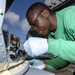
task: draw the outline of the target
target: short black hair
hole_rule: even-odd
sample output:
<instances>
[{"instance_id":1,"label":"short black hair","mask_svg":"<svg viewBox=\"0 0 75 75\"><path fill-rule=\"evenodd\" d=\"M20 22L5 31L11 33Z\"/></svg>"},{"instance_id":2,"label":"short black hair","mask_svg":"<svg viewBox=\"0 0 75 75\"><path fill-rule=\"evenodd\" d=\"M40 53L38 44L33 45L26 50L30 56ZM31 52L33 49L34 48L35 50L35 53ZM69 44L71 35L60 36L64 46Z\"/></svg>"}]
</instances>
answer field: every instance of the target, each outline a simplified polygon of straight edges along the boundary
<instances>
[{"instance_id":1,"label":"short black hair","mask_svg":"<svg viewBox=\"0 0 75 75\"><path fill-rule=\"evenodd\" d=\"M26 17L27 19L28 13L30 10L34 12L34 13L38 13L37 12L39 13L42 9L43 10L47 9L50 13L53 13L51 9L45 4L41 2L38 2L34 3L30 6L28 10L27 9Z\"/></svg>"}]
</instances>

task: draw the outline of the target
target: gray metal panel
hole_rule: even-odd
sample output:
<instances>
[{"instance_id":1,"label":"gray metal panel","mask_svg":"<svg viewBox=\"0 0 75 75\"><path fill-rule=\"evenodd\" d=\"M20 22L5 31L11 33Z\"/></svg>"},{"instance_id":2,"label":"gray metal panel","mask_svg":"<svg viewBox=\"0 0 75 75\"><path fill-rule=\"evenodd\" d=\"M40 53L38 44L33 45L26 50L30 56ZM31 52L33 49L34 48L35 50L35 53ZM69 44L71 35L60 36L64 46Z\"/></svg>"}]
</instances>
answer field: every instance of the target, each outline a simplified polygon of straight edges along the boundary
<instances>
[{"instance_id":1,"label":"gray metal panel","mask_svg":"<svg viewBox=\"0 0 75 75\"><path fill-rule=\"evenodd\" d=\"M6 69L8 65L7 54L5 46L4 40L2 32L2 30L0 30L0 68L1 66L0 71L1 71Z\"/></svg>"},{"instance_id":2,"label":"gray metal panel","mask_svg":"<svg viewBox=\"0 0 75 75\"><path fill-rule=\"evenodd\" d=\"M35 68L30 68L26 74L23 75L56 75L53 73L42 70Z\"/></svg>"},{"instance_id":3,"label":"gray metal panel","mask_svg":"<svg viewBox=\"0 0 75 75\"><path fill-rule=\"evenodd\" d=\"M2 71L6 69L8 65L7 58L7 52L6 51L4 39L1 27L2 27L3 20L5 11L6 1L7 0L0 0L0 68L1 66L0 71Z\"/></svg>"},{"instance_id":4,"label":"gray metal panel","mask_svg":"<svg viewBox=\"0 0 75 75\"><path fill-rule=\"evenodd\" d=\"M1 29L3 21L5 11L6 1L7 0L0 0L0 29Z\"/></svg>"},{"instance_id":5,"label":"gray metal panel","mask_svg":"<svg viewBox=\"0 0 75 75\"><path fill-rule=\"evenodd\" d=\"M45 2L44 3L49 6L50 6L50 9L52 9L58 5L64 2L65 1L67 0L45 0Z\"/></svg>"},{"instance_id":6,"label":"gray metal panel","mask_svg":"<svg viewBox=\"0 0 75 75\"><path fill-rule=\"evenodd\" d=\"M6 50L4 40L3 35L0 29L1 34L0 32L0 63L6 62L7 60L6 54Z\"/></svg>"},{"instance_id":7,"label":"gray metal panel","mask_svg":"<svg viewBox=\"0 0 75 75\"><path fill-rule=\"evenodd\" d=\"M52 9L53 12L58 11L68 6L73 5L74 5L75 1L75 0L45 0L44 3L51 9Z\"/></svg>"}]
</instances>

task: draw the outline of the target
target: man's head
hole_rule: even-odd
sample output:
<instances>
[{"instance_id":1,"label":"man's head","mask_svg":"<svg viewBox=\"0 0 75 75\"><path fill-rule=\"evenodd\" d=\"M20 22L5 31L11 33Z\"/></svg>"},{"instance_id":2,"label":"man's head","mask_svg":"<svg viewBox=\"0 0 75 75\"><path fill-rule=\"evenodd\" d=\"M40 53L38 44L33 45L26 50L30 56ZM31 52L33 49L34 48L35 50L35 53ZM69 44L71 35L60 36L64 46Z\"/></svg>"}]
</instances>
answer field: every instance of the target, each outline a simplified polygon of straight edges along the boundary
<instances>
[{"instance_id":1,"label":"man's head","mask_svg":"<svg viewBox=\"0 0 75 75\"><path fill-rule=\"evenodd\" d=\"M35 2L37 3L32 4L29 8L27 12L26 17L29 23L33 30L37 32L37 33L43 35L47 35L52 29L53 20L52 22L54 13L50 10L48 6L43 3L39 2Z\"/></svg>"}]
</instances>

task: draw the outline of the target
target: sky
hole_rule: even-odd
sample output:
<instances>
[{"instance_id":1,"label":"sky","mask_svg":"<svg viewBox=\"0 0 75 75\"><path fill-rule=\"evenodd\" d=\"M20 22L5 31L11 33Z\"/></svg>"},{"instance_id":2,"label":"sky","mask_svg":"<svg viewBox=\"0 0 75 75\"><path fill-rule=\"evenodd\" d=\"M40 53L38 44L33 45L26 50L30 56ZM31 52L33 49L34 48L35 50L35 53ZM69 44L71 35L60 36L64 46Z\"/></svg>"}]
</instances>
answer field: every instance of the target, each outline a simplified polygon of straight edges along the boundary
<instances>
[{"instance_id":1,"label":"sky","mask_svg":"<svg viewBox=\"0 0 75 75\"><path fill-rule=\"evenodd\" d=\"M26 39L26 35L30 27L27 21L26 16L26 12L30 5L36 2L44 2L44 0L14 0L14 1L8 10L5 14L3 23L2 28L3 30L7 30L11 33L9 34L15 34L20 38L21 46L20 46L23 50L23 43L24 43Z\"/></svg>"}]
</instances>

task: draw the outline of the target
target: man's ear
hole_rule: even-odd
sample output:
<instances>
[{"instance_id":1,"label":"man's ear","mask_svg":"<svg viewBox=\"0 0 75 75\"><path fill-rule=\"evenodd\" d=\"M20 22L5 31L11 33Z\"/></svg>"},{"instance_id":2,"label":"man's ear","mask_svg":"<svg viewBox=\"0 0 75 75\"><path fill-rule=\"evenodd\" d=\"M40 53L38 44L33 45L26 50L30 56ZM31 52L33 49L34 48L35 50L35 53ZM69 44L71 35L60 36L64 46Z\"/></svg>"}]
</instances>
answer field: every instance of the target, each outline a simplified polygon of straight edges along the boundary
<instances>
[{"instance_id":1,"label":"man's ear","mask_svg":"<svg viewBox=\"0 0 75 75\"><path fill-rule=\"evenodd\" d=\"M43 10L43 12L41 14L46 18L48 18L49 14L49 11L47 10Z\"/></svg>"}]
</instances>

